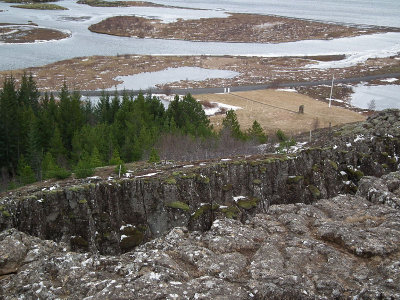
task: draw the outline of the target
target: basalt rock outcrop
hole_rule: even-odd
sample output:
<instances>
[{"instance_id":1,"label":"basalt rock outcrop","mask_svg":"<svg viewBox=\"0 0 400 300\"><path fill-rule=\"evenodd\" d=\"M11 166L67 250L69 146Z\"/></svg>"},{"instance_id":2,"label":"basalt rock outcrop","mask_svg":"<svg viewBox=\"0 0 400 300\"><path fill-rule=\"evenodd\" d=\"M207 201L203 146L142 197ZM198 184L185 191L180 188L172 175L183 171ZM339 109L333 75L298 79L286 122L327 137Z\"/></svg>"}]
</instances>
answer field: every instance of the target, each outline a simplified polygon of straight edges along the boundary
<instances>
[{"instance_id":1,"label":"basalt rock outcrop","mask_svg":"<svg viewBox=\"0 0 400 300\"><path fill-rule=\"evenodd\" d=\"M84 253L70 252L68 245L40 239L13 229L4 230L0 235L0 297L7 299L211 299L400 299L400 212L398 208L400 173L396 172L382 178L368 177L361 178L358 195L340 195L330 199L322 199L310 204L303 203L272 205L267 213L257 214L243 224L238 220L223 218L214 220L209 231L190 231L185 227L176 227L161 237L139 246L133 251L117 256L104 256L88 252Z\"/></svg>"},{"instance_id":2,"label":"basalt rock outcrop","mask_svg":"<svg viewBox=\"0 0 400 300\"><path fill-rule=\"evenodd\" d=\"M62 188L53 187L22 195L13 192L0 200L0 230L13 228L44 240L50 240L68 245L75 251L109 254L120 254L131 250L147 241L160 236L174 227L185 227L189 230L208 230L217 218L225 217L244 222L251 219L256 213L266 213L271 205L301 203L308 204L340 194L356 194L360 179L369 175L379 177L388 172L397 170L400 145L400 110L388 110L379 113L362 123L348 125L321 133L321 146L305 149L298 153L227 159L176 166L167 170L161 168L154 173L109 180L87 179L84 183Z\"/></svg>"}]
</instances>

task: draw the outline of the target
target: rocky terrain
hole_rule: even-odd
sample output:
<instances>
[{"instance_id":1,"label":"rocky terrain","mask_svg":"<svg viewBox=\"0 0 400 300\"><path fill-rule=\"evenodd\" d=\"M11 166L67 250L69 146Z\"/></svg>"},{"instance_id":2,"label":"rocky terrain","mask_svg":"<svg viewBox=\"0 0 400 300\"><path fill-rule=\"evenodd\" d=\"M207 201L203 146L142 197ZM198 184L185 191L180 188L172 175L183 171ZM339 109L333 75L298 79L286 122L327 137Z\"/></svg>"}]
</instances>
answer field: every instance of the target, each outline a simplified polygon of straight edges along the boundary
<instances>
[{"instance_id":1,"label":"rocky terrain","mask_svg":"<svg viewBox=\"0 0 400 300\"><path fill-rule=\"evenodd\" d=\"M0 294L6 299L53 299L57 298L84 299L325 299L400 299L400 198L400 172L395 172L381 178L368 177L362 178L357 196L343 195L309 204L272 205L266 214L258 214L244 224L237 220L229 219L216 219L208 232L189 231L184 227L176 227L163 236L120 256L103 256L92 253L82 253L70 252L68 245L39 239L13 229L3 231L0 235Z\"/></svg>"},{"instance_id":2,"label":"rocky terrain","mask_svg":"<svg viewBox=\"0 0 400 300\"><path fill-rule=\"evenodd\" d=\"M314 146L295 154L274 156L270 155L182 165L120 180L89 179L73 186L11 193L0 200L0 296L6 299L57 298L80 299L331 299L400 299L400 174L397 170L400 141L400 111L388 110L376 114L364 122L322 131Z\"/></svg>"},{"instance_id":3,"label":"rocky terrain","mask_svg":"<svg viewBox=\"0 0 400 300\"><path fill-rule=\"evenodd\" d=\"M120 36L133 36L142 38L175 39L197 41L240 42L265 43L275 43L290 42L307 39L329 39L361 35L392 30L397 31L397 29L379 28L359 28L333 24L329 24L285 17L264 15L231 13L227 18L203 18L196 20L184 20L180 19L174 22L166 23L156 19L151 19L135 16L117 16L106 19L96 24L90 25L89 30L98 33Z\"/></svg>"},{"instance_id":4,"label":"rocky terrain","mask_svg":"<svg viewBox=\"0 0 400 300\"><path fill-rule=\"evenodd\" d=\"M10 71L0 71L0 82L12 73L16 80L25 73L33 75L37 81L38 88L42 91L60 91L64 81L70 86L77 90L98 90L111 88L123 82L116 77L139 74L146 72L157 72L168 68L193 67L234 71L240 73L232 78L218 78L199 81L191 80L183 80L169 83L168 87L175 89L240 86L247 85L262 85L269 84L277 87L280 83L306 81L331 80L333 75L338 79L381 74L400 73L400 54L387 58L369 58L366 63L344 68L327 69L309 67L325 61L340 61L347 58L345 56L337 55L302 57L256 57L234 56L167 56L128 55L79 57L61 61L42 66ZM310 95L314 98L325 99L329 97L330 85L316 89L306 88L299 89L299 92ZM348 87L335 85L333 98L344 100L349 91ZM388 84L388 82L378 81L377 85ZM163 89L162 85L157 87Z\"/></svg>"},{"instance_id":5,"label":"rocky terrain","mask_svg":"<svg viewBox=\"0 0 400 300\"><path fill-rule=\"evenodd\" d=\"M53 29L48 28L40 27L36 24L32 23L24 24L18 24L0 23L0 43L31 43L47 41L54 40L58 40L70 37L69 33Z\"/></svg>"}]
</instances>

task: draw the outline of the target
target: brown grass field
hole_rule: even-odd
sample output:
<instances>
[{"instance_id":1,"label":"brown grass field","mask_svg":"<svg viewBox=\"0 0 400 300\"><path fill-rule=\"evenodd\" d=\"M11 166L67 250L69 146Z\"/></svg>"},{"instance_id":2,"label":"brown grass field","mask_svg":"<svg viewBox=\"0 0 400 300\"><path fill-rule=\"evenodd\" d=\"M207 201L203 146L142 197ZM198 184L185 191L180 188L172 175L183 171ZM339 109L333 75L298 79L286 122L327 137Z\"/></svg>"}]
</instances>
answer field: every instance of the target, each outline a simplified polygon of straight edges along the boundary
<instances>
[{"instance_id":1,"label":"brown grass field","mask_svg":"<svg viewBox=\"0 0 400 300\"><path fill-rule=\"evenodd\" d=\"M196 95L196 99L222 103L240 107L236 112L241 128L245 130L251 127L254 120L257 120L269 135L274 134L279 128L289 135L294 135L318 128L329 127L329 122L333 126L346 123L361 121L365 120L365 116L359 113L340 107L332 105L330 109L327 104L304 95L296 93L276 90L256 90L258 91L238 92L227 94L212 94ZM220 128L224 115L216 115L209 118L216 129ZM298 114L299 105L304 105L304 114Z\"/></svg>"}]
</instances>

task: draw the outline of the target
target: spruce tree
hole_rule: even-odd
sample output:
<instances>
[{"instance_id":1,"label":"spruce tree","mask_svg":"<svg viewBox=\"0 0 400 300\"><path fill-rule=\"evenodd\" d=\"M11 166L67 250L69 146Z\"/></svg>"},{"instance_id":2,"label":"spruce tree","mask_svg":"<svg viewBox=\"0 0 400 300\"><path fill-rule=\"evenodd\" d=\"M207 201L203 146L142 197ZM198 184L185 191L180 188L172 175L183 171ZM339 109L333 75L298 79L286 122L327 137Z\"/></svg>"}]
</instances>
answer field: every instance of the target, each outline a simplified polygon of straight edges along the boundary
<instances>
[{"instance_id":1,"label":"spruce tree","mask_svg":"<svg viewBox=\"0 0 400 300\"><path fill-rule=\"evenodd\" d=\"M19 144L19 140L18 138L20 134L19 127L20 106L18 104L14 78L12 77L6 77L3 84L3 89L0 93L0 167L6 167L10 173L14 173L20 153Z\"/></svg>"},{"instance_id":2,"label":"spruce tree","mask_svg":"<svg viewBox=\"0 0 400 300\"><path fill-rule=\"evenodd\" d=\"M21 155L18 161L17 172L18 178L20 182L24 185L32 183L36 181L35 175L31 167L25 159L26 158L22 155Z\"/></svg>"},{"instance_id":3,"label":"spruce tree","mask_svg":"<svg viewBox=\"0 0 400 300\"><path fill-rule=\"evenodd\" d=\"M148 162L151 163L156 163L160 162L160 158L156 149L153 147L151 150Z\"/></svg>"},{"instance_id":4,"label":"spruce tree","mask_svg":"<svg viewBox=\"0 0 400 300\"><path fill-rule=\"evenodd\" d=\"M267 141L267 137L262 128L260 124L255 120L253 123L251 128L248 133L249 137L257 141L258 143L263 144Z\"/></svg>"},{"instance_id":5,"label":"spruce tree","mask_svg":"<svg viewBox=\"0 0 400 300\"><path fill-rule=\"evenodd\" d=\"M93 149L90 160L91 164L92 167L94 168L101 167L103 165L101 159L99 151L97 147L95 146Z\"/></svg>"},{"instance_id":6,"label":"spruce tree","mask_svg":"<svg viewBox=\"0 0 400 300\"><path fill-rule=\"evenodd\" d=\"M230 130L232 136L237 139L244 140L246 139L246 135L241 131L239 122L238 121L237 116L234 110L233 111L232 109L227 112L225 117L223 120L222 124L223 128Z\"/></svg>"},{"instance_id":7,"label":"spruce tree","mask_svg":"<svg viewBox=\"0 0 400 300\"><path fill-rule=\"evenodd\" d=\"M85 178L93 175L94 173L94 167L92 166L91 157L85 152L84 152L81 158L78 162L75 168L75 174L77 177L78 178Z\"/></svg>"}]
</instances>

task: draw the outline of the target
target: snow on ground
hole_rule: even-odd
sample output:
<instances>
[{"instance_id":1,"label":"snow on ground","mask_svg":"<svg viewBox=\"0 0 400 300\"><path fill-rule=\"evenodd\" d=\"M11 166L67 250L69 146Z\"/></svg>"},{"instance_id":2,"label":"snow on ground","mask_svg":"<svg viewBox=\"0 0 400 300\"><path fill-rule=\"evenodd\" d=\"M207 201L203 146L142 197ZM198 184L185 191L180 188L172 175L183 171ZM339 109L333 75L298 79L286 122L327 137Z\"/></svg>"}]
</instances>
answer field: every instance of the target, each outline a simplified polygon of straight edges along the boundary
<instances>
[{"instance_id":1,"label":"snow on ground","mask_svg":"<svg viewBox=\"0 0 400 300\"><path fill-rule=\"evenodd\" d=\"M159 173L162 173L160 172L153 172L155 173L150 173L142 175L136 176L135 177L135 178L150 177L154 176Z\"/></svg>"},{"instance_id":2,"label":"snow on ground","mask_svg":"<svg viewBox=\"0 0 400 300\"><path fill-rule=\"evenodd\" d=\"M390 78L386 79L383 79L379 81L391 83L398 81L400 79L394 78Z\"/></svg>"},{"instance_id":3,"label":"snow on ground","mask_svg":"<svg viewBox=\"0 0 400 300\"><path fill-rule=\"evenodd\" d=\"M203 107L204 110L206 115L208 116L212 116L224 111L242 109L242 107L235 106L229 105L222 103L215 102L211 102L211 104L215 104L217 106L210 108Z\"/></svg>"},{"instance_id":4,"label":"snow on ground","mask_svg":"<svg viewBox=\"0 0 400 300\"><path fill-rule=\"evenodd\" d=\"M286 89L277 89L276 91L291 92L297 93L298 92L294 89L288 88L284 88Z\"/></svg>"},{"instance_id":5,"label":"snow on ground","mask_svg":"<svg viewBox=\"0 0 400 300\"><path fill-rule=\"evenodd\" d=\"M236 196L232 198L234 199L233 200L236 202L239 200L247 198L244 196Z\"/></svg>"}]
</instances>

